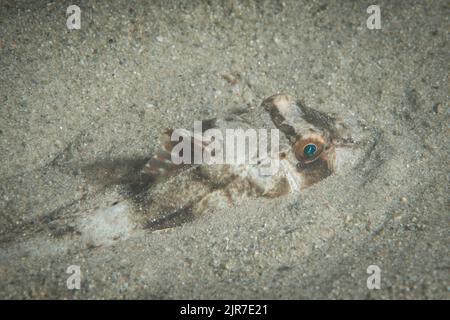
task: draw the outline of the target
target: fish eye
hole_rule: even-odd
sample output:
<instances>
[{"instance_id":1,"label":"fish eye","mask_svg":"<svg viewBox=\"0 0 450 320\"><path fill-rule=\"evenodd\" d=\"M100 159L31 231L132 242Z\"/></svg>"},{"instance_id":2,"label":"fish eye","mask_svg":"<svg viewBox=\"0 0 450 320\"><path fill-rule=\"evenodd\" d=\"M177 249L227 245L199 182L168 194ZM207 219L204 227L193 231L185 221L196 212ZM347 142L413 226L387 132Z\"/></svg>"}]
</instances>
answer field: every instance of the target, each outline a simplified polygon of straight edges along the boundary
<instances>
[{"instance_id":1,"label":"fish eye","mask_svg":"<svg viewBox=\"0 0 450 320\"><path fill-rule=\"evenodd\" d=\"M318 134L314 134L304 138L299 138L293 145L295 156L297 160L301 161L305 164L311 163L318 159L322 153L327 150L327 144L324 136Z\"/></svg>"},{"instance_id":2,"label":"fish eye","mask_svg":"<svg viewBox=\"0 0 450 320\"><path fill-rule=\"evenodd\" d=\"M314 143L309 143L303 148L303 152L304 156L308 159L310 159L314 157L316 153L318 148L317 147Z\"/></svg>"}]
</instances>

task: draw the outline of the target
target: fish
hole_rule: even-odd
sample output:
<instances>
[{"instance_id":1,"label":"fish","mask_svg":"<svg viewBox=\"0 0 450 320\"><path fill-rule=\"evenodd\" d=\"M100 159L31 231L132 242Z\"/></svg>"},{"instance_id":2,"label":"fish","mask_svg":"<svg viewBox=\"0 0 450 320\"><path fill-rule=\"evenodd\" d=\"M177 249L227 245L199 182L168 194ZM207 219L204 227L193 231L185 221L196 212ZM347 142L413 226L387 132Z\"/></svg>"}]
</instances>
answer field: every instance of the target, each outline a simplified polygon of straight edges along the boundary
<instances>
[{"instance_id":1,"label":"fish","mask_svg":"<svg viewBox=\"0 0 450 320\"><path fill-rule=\"evenodd\" d=\"M353 169L361 159L370 161L370 154L364 158L368 141L357 122L317 110L288 94L275 94L264 99L258 107L241 110L232 110L223 117L201 120L199 130L169 129L162 132L159 144L153 156L143 159L127 159L100 161L75 168L63 161L66 157L57 158L52 164L55 169L68 174L75 171L85 182L87 191L81 199L75 200L43 217L41 221L22 227L21 232L27 234L27 240L20 238L18 245L25 248L38 246L51 252L64 247L68 250L76 245L87 248L113 244L117 241L124 240L142 232L165 232L202 218L206 214L241 206L249 201L287 197L297 197L309 187L322 183L335 174ZM257 144L256 151L248 154L245 163L197 161L195 152L199 151L210 160L226 150L228 141L227 131L231 129L241 133L253 129L257 132L271 133L264 136L258 136L258 140L268 143ZM172 161L180 145L180 139L190 146L182 157L191 161L182 162ZM210 132L222 133L213 137ZM251 142L244 140L246 146ZM174 139L175 132L178 138Z\"/></svg>"},{"instance_id":2,"label":"fish","mask_svg":"<svg viewBox=\"0 0 450 320\"><path fill-rule=\"evenodd\" d=\"M281 134L279 153L271 154L266 150L263 154L269 154L269 162L276 161L280 168L272 175L261 174L263 165L267 165L268 161L258 161L252 164L174 164L171 160L172 154L177 142L170 140L174 130L167 130L161 140L161 147L143 169L142 173L149 176L151 181L156 183L133 198L133 209L141 219L140 223L147 229L154 230L169 228L194 220L206 211L233 207L246 199L262 197L271 198L300 193L305 189L327 178L335 172L343 149L351 148L354 142L348 134L348 127L337 118L306 106L300 101L287 94L276 94L263 100L259 111L264 113L260 123L264 122L267 130L277 129ZM210 119L202 122L202 132L213 128L223 132L229 128L246 130L255 126L241 116L231 116L224 119ZM191 151L197 147L205 151L209 144L197 137L191 132L186 132L185 137L190 140L192 146Z\"/></svg>"}]
</instances>

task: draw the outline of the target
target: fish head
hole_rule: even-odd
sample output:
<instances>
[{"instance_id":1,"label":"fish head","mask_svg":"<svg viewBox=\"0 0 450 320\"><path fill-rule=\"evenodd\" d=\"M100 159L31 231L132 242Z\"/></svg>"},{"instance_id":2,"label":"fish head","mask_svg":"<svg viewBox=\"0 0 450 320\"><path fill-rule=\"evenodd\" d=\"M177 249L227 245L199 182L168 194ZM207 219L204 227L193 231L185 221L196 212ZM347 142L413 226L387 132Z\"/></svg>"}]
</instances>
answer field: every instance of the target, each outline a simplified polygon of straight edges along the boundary
<instances>
[{"instance_id":1,"label":"fish head","mask_svg":"<svg viewBox=\"0 0 450 320\"><path fill-rule=\"evenodd\" d=\"M294 155L290 158L295 161L296 175L300 176L301 188L305 188L324 179L347 166L356 158L353 148L355 144L352 127L343 120L337 117L306 106L305 104L289 95L285 94L277 94L264 100L262 104L265 110L269 113L274 124L287 138L290 142L290 152Z\"/></svg>"}]
</instances>

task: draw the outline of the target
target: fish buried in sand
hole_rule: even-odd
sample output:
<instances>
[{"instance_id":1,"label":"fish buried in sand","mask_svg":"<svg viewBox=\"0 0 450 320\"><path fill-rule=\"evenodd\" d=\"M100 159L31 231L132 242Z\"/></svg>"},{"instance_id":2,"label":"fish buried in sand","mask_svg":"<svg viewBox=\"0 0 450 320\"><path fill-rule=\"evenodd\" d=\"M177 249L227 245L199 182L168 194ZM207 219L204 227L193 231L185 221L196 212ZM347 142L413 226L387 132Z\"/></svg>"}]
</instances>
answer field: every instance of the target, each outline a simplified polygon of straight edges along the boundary
<instances>
[{"instance_id":1,"label":"fish buried in sand","mask_svg":"<svg viewBox=\"0 0 450 320\"><path fill-rule=\"evenodd\" d=\"M342 171L351 172L364 153L362 146L369 145L359 126L349 119L345 123L335 117L306 106L301 102L286 94L278 94L265 99L258 108L231 111L226 117L201 121L200 134L182 129L178 135L190 147L183 151L184 158L193 161L173 162L172 157L181 142L177 139L170 139L176 130L168 130L162 134L161 145L150 160L104 161L78 167L86 184L93 188L82 198L51 213L56 218L37 227L30 226L26 231L31 237L30 244L45 243L49 251L65 246L72 247L77 243L82 247L93 247L110 244L130 237L137 232L154 231L176 227L194 220L206 212L229 208L252 199L262 198L271 199L283 196L300 194L304 189ZM199 151L203 158L216 159L231 145L226 132L232 129L236 134L231 138L241 142L231 144L234 148L249 141L244 139L247 132L270 132L270 137L265 144L258 144L255 152L248 155L250 161L240 163L225 161L215 163L196 161L195 152ZM49 230L54 236L55 249L49 245L47 233L41 230ZM276 169L267 174L267 168L273 163L277 163ZM57 170L63 170L66 166L59 166Z\"/></svg>"},{"instance_id":2,"label":"fish buried in sand","mask_svg":"<svg viewBox=\"0 0 450 320\"><path fill-rule=\"evenodd\" d=\"M172 130L167 131L162 140L162 147L157 153L144 167L143 173L149 176L155 184L135 197L134 207L146 221L145 226L150 229L160 229L175 226L193 219L207 209L230 207L246 198L266 197L271 198L298 192L330 176L344 160L340 159L354 144L346 126L334 117L308 107L287 94L278 94L265 99L261 105L260 123L264 123L267 129L278 129L281 133L279 141L279 152L275 154L266 150L258 150L257 154L269 154L270 160L279 163L280 168L270 175L262 174L261 167L267 164L267 160L243 164L175 164L171 161L172 153L178 142L171 141ZM223 132L231 128L246 130L255 125L246 120L245 115L233 115L224 119L205 120L202 127L203 132L213 129ZM201 149L208 152L208 143L190 132L185 137L192 146L189 150ZM229 138L225 142L230 143Z\"/></svg>"}]
</instances>

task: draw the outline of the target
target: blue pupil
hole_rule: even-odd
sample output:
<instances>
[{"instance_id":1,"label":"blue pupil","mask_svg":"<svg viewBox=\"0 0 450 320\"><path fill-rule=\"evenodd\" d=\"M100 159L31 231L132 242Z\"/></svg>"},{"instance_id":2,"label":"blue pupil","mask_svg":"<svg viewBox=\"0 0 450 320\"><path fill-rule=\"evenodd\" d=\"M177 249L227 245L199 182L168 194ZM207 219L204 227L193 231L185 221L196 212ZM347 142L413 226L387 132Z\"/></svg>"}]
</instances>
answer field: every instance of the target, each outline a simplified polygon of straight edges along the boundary
<instances>
[{"instance_id":1,"label":"blue pupil","mask_svg":"<svg viewBox=\"0 0 450 320\"><path fill-rule=\"evenodd\" d=\"M313 144L307 144L309 145L305 146L304 151L305 156L309 158L313 156L316 152L317 151L317 147Z\"/></svg>"}]
</instances>

